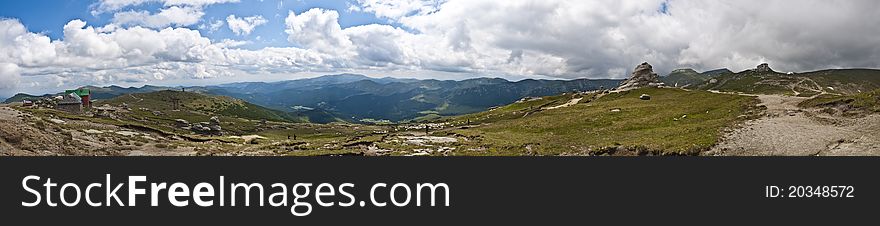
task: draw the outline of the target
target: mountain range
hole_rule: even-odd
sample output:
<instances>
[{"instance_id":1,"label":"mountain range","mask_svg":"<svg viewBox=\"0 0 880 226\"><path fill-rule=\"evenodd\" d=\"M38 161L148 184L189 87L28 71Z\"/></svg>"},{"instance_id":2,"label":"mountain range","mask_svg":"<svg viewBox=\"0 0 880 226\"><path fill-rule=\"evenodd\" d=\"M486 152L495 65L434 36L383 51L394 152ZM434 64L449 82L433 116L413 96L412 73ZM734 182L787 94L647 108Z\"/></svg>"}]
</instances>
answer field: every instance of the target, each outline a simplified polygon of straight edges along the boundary
<instances>
[{"instance_id":1,"label":"mountain range","mask_svg":"<svg viewBox=\"0 0 880 226\"><path fill-rule=\"evenodd\" d=\"M526 97L552 96L568 92L574 92L616 87L622 81L611 79L540 80L528 79L514 82L499 78L477 78L458 81L451 80L383 78L376 78L355 74L336 74L304 79L270 82L244 82L207 86L175 87L148 86L127 88L116 86L101 87L89 86L94 100L111 99L127 94L184 89L191 92L231 97L283 113L274 118L323 123L339 121L358 122L374 122L381 121L394 122L423 121L449 116L474 113L509 104ZM880 88L880 70L868 69L832 69L801 73L778 73L766 66L764 70L752 69L738 72L722 69L700 72L690 69L679 69L659 78L669 86L719 91L810 96L821 93L851 94ZM36 96L25 94L18 94L4 101L8 103L49 96Z\"/></svg>"},{"instance_id":2,"label":"mountain range","mask_svg":"<svg viewBox=\"0 0 880 226\"><path fill-rule=\"evenodd\" d=\"M668 75L660 78L666 85L693 89L762 94L782 94L807 97L822 93L843 94L853 94L871 91L880 88L880 70L874 69L829 69L809 72L797 73L790 72L786 73L776 72L767 65L763 67L736 72L725 69L712 70L701 73L691 69L680 69L674 70Z\"/></svg>"},{"instance_id":3,"label":"mountain range","mask_svg":"<svg viewBox=\"0 0 880 226\"><path fill-rule=\"evenodd\" d=\"M621 81L612 79L540 80L528 79L514 82L499 78L478 78L458 81L448 80L427 80L387 78L376 78L354 74L337 74L305 79L274 82L248 82L206 86L172 88L168 87L146 86L139 88L125 88L116 86L104 87L84 87L92 90L93 99L109 99L131 93L144 93L181 88L191 92L232 97L275 110L301 115L312 116L306 121L315 122L350 121L354 122L385 121L405 121L479 112L497 106L505 105L526 97L557 95L566 92L584 91L615 87ZM6 100L7 103L39 97L25 94L18 94Z\"/></svg>"}]
</instances>

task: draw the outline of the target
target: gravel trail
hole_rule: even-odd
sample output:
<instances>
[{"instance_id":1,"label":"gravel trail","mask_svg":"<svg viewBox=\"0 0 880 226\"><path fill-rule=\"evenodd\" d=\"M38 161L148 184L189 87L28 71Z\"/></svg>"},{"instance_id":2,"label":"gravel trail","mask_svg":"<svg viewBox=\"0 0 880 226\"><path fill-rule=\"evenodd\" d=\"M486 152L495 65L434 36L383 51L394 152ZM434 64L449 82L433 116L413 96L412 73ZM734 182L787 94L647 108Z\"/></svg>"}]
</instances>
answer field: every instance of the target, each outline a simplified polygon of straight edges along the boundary
<instances>
[{"instance_id":1,"label":"gravel trail","mask_svg":"<svg viewBox=\"0 0 880 226\"><path fill-rule=\"evenodd\" d=\"M880 115L875 114L860 118L837 117L819 113L811 109L800 109L797 104L809 98L777 95L757 95L760 100L767 108L765 117L759 119L746 122L738 128L724 135L721 142L703 155L783 156L810 156L843 155L880 156Z\"/></svg>"}]
</instances>

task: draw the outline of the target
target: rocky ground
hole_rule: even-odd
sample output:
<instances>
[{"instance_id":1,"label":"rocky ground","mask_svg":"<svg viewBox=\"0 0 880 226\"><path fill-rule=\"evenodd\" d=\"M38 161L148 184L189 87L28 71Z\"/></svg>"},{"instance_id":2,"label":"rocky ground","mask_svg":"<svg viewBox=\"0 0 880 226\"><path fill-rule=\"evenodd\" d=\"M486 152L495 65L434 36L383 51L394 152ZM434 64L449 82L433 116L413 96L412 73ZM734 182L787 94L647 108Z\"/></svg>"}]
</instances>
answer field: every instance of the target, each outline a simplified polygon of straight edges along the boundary
<instances>
[{"instance_id":1,"label":"rocky ground","mask_svg":"<svg viewBox=\"0 0 880 226\"><path fill-rule=\"evenodd\" d=\"M67 118L59 117L51 112L45 113L38 111L33 112L8 106L0 105L0 156L199 156L203 155L236 156L320 155L447 155L456 148L447 147L455 144L459 140L453 137L431 136L419 131L425 126L416 126L414 130L389 136L387 131L377 133L373 130L381 127L371 127L359 125L323 125L329 127L317 135L301 134L300 139L280 136L271 138L256 134L201 136L192 135L188 137L139 128L128 128L104 123L94 118ZM358 135L340 133L354 131L374 131ZM313 126L308 124L284 124L299 128ZM443 124L431 124L432 131L441 128Z\"/></svg>"},{"instance_id":2,"label":"rocky ground","mask_svg":"<svg viewBox=\"0 0 880 226\"><path fill-rule=\"evenodd\" d=\"M758 95L762 105L767 107L766 116L756 120L749 121L726 134L721 142L710 151L704 153L704 155L780 156L838 156L842 155L873 156L880 155L880 115L876 114L856 117L835 116L823 113L816 109L800 109L797 104L809 98L801 97L774 95Z\"/></svg>"},{"instance_id":3,"label":"rocky ground","mask_svg":"<svg viewBox=\"0 0 880 226\"><path fill-rule=\"evenodd\" d=\"M139 131L106 124L101 124L83 120L65 120L57 118L43 118L5 106L0 106L0 156L44 156L65 155L88 156L132 156L147 155L152 156L218 154L229 154L219 152L213 153L212 150L223 150L218 148L211 148L213 144L202 144L198 146L179 146L174 144L178 139L144 131Z\"/></svg>"}]
</instances>

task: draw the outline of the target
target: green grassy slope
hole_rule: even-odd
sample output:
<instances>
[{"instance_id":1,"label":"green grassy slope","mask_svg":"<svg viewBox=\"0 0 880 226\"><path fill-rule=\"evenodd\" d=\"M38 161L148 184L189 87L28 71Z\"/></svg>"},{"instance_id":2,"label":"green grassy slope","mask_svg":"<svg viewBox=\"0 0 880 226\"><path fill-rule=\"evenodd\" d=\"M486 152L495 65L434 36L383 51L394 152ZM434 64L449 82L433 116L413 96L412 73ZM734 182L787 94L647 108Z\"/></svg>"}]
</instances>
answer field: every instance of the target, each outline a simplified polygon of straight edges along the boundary
<instances>
[{"instance_id":1,"label":"green grassy slope","mask_svg":"<svg viewBox=\"0 0 880 226\"><path fill-rule=\"evenodd\" d=\"M51 97L51 95L38 96L21 93L18 93L13 96L8 98L1 103L7 104L10 103L20 102L24 100L29 100L33 101L38 100L45 97Z\"/></svg>"},{"instance_id":2,"label":"green grassy slope","mask_svg":"<svg viewBox=\"0 0 880 226\"><path fill-rule=\"evenodd\" d=\"M862 92L868 92L876 89L880 89L880 70L866 69L833 69L831 70L825 70L800 74L799 75L810 78L825 90L832 93L849 94L854 94Z\"/></svg>"},{"instance_id":3,"label":"green grassy slope","mask_svg":"<svg viewBox=\"0 0 880 226\"><path fill-rule=\"evenodd\" d=\"M717 90L727 92L737 92L761 94L786 94L793 95L791 85L798 83L801 79L776 72L760 73L752 71L745 71L739 73L720 76L716 78L717 83L706 83L700 88L708 90Z\"/></svg>"},{"instance_id":4,"label":"green grassy slope","mask_svg":"<svg viewBox=\"0 0 880 226\"><path fill-rule=\"evenodd\" d=\"M265 119L271 121L303 121L303 119L289 115L284 112L269 109L262 107L240 100L228 97L220 96L214 96L190 92L184 92L167 90L156 92L124 95L108 100L96 102L96 106L107 104L117 106L126 103L130 108L138 110L141 108L145 108L151 111L159 111L172 117L178 117L184 119L188 118L197 120L214 115L233 117L254 120L260 120ZM173 111L173 98L179 99L180 106L179 107L180 111Z\"/></svg>"},{"instance_id":5,"label":"green grassy slope","mask_svg":"<svg viewBox=\"0 0 880 226\"><path fill-rule=\"evenodd\" d=\"M683 87L694 85L698 85L703 83L711 79L711 76L701 74L691 69L676 69L666 76L660 78L664 83L670 86Z\"/></svg>"},{"instance_id":6,"label":"green grassy slope","mask_svg":"<svg viewBox=\"0 0 880 226\"><path fill-rule=\"evenodd\" d=\"M472 138L471 146L483 147L485 151L461 152L465 154L483 155L519 155L529 152L540 155L575 154L598 154L620 150L632 151L636 154L695 154L714 145L721 135L722 129L749 115L757 100L752 97L675 89L644 88L625 92L609 94L588 103L582 100L579 104L568 107L541 111L525 116L510 116L513 112L525 109L522 103L511 105L498 109L496 113L487 112L456 118L456 123L469 118L476 119L484 124L475 127L455 129L451 132ZM543 103L557 101L551 105L565 103L571 97L563 96L548 97ZM652 95L651 100L642 100L638 98L642 93ZM497 116L486 118L493 113ZM621 109L614 113L612 109Z\"/></svg>"},{"instance_id":7,"label":"green grassy slope","mask_svg":"<svg viewBox=\"0 0 880 226\"><path fill-rule=\"evenodd\" d=\"M727 74L715 77L715 84L708 81L696 87L705 90L716 90L730 92L737 92L761 94L779 94L807 96L812 96L823 92L837 94L852 94L880 88L880 70L862 69L836 69L811 72L790 74L771 72L760 73L753 71L745 71L733 74Z\"/></svg>"},{"instance_id":8,"label":"green grassy slope","mask_svg":"<svg viewBox=\"0 0 880 226\"><path fill-rule=\"evenodd\" d=\"M873 113L880 112L880 88L873 91L849 95L834 95L824 94L804 101L798 104L799 107L808 108L821 108L838 109L836 110L830 110L829 113L838 110L843 112L856 114L861 113Z\"/></svg>"}]
</instances>

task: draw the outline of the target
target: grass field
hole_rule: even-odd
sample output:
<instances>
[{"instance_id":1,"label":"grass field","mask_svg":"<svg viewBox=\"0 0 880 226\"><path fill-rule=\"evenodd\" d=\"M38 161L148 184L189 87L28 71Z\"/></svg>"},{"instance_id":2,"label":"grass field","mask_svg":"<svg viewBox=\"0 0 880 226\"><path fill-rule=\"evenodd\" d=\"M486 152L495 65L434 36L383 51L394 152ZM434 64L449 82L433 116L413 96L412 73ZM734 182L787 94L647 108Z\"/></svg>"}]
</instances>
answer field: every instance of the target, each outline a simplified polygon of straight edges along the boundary
<instances>
[{"instance_id":1,"label":"grass field","mask_svg":"<svg viewBox=\"0 0 880 226\"><path fill-rule=\"evenodd\" d=\"M569 107L541 111L525 117L514 118L501 116L494 119L485 119L480 121L488 124L466 129L455 129L450 132L472 138L465 146L477 146L482 148L464 148L456 154L475 155L520 155L524 154L545 155L570 154L574 155L597 154L621 151L628 151L634 154L672 154L691 155L707 149L716 143L720 136L723 128L747 117L757 100L751 97L735 95L719 94L702 91L689 91L678 89L645 88L626 92L609 94L589 103L582 103ZM549 97L543 102L551 102L569 98L564 96ZM523 109L521 104L508 106L498 110ZM642 100L638 98L642 94L652 95L651 100ZM476 117L478 121L484 113L467 117Z\"/></svg>"}]
</instances>

